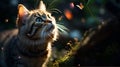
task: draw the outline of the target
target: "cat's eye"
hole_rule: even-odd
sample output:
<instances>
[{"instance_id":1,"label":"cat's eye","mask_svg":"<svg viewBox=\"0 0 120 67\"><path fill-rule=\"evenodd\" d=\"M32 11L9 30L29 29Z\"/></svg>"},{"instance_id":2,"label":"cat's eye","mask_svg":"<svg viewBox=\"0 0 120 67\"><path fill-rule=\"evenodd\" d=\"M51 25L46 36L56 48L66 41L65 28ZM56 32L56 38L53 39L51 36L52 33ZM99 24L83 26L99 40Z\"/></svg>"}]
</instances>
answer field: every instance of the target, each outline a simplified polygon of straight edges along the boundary
<instances>
[{"instance_id":1,"label":"cat's eye","mask_svg":"<svg viewBox=\"0 0 120 67\"><path fill-rule=\"evenodd\" d=\"M37 17L36 20L37 23L42 22L42 18L41 17Z\"/></svg>"}]
</instances>

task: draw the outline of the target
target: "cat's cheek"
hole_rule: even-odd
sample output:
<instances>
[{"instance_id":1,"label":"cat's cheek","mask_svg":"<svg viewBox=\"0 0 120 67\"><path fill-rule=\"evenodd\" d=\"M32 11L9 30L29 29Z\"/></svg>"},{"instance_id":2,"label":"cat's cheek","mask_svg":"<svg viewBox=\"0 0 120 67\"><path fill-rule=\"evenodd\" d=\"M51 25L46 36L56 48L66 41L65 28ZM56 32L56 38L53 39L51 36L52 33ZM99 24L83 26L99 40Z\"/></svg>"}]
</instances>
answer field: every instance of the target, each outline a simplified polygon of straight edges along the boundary
<instances>
[{"instance_id":1,"label":"cat's cheek","mask_svg":"<svg viewBox=\"0 0 120 67\"><path fill-rule=\"evenodd\" d=\"M55 28L52 33L53 35L53 39L52 37L53 41L56 41L58 37L58 32Z\"/></svg>"}]
</instances>

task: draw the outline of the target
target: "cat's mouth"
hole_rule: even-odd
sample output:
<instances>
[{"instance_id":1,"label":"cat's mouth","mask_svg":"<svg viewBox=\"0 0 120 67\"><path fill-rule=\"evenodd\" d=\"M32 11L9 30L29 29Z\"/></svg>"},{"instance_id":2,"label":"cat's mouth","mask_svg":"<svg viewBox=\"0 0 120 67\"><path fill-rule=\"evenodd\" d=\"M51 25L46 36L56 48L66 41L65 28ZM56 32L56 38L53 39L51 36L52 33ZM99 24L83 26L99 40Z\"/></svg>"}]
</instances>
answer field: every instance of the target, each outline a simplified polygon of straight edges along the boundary
<instances>
[{"instance_id":1,"label":"cat's mouth","mask_svg":"<svg viewBox=\"0 0 120 67\"><path fill-rule=\"evenodd\" d=\"M29 37L29 39L33 39L36 40L43 38L48 37L48 34L49 36L52 32L54 28L54 24L53 26L52 22L44 22L42 23L34 23L32 24L29 32L27 32L27 37Z\"/></svg>"}]
</instances>

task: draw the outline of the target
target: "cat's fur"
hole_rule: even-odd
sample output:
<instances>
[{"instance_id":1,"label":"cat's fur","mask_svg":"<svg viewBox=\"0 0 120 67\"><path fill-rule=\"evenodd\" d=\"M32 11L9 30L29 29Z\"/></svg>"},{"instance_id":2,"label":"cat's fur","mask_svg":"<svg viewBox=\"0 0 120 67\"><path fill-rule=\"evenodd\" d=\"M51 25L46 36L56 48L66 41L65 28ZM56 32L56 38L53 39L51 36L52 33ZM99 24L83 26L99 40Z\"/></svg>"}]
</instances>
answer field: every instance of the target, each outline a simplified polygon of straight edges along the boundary
<instances>
[{"instance_id":1,"label":"cat's fur","mask_svg":"<svg viewBox=\"0 0 120 67\"><path fill-rule=\"evenodd\" d=\"M18 17L16 23L18 29L16 29L8 31L2 32L0 35L0 45L3 47L1 48L3 55L0 57L5 58L0 61L6 64L6 66L2 65L5 67L46 67L48 60L51 54L51 43L57 39L58 32L56 23L55 18L50 15L52 14L47 11L46 10L45 4L41 1L40 0L40 4L38 9L33 10L29 11L26 7L21 4L18 5Z\"/></svg>"}]
</instances>

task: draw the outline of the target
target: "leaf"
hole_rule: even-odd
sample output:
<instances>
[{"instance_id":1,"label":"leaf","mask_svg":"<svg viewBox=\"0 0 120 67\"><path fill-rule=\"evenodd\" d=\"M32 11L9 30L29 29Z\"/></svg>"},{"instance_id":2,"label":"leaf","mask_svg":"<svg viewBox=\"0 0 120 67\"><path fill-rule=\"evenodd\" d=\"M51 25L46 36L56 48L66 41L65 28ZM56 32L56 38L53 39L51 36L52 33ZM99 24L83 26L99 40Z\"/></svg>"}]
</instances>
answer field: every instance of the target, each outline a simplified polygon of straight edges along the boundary
<instances>
[{"instance_id":1,"label":"leaf","mask_svg":"<svg viewBox=\"0 0 120 67\"><path fill-rule=\"evenodd\" d=\"M86 5L88 5L96 1L94 0L88 0Z\"/></svg>"},{"instance_id":2,"label":"leaf","mask_svg":"<svg viewBox=\"0 0 120 67\"><path fill-rule=\"evenodd\" d=\"M82 10L84 7L85 6L81 3L78 5L76 5L78 8Z\"/></svg>"}]
</instances>

